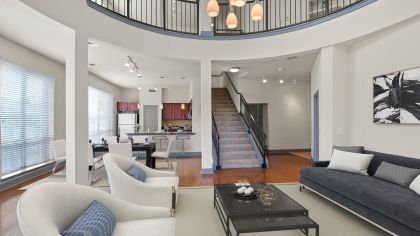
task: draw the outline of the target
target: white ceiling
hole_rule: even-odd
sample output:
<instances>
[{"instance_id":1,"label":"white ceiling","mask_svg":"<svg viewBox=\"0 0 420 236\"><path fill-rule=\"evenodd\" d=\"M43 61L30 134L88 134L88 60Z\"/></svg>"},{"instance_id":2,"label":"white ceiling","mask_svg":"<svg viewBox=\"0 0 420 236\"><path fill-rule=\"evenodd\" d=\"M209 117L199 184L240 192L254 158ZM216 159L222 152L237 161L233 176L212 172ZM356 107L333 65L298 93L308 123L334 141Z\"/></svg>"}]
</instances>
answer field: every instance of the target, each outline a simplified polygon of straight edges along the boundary
<instances>
[{"instance_id":1,"label":"white ceiling","mask_svg":"<svg viewBox=\"0 0 420 236\"><path fill-rule=\"evenodd\" d=\"M137 53L131 50L123 48L101 41L95 40L90 41L100 46L96 47L89 47L89 63L93 63L97 66L89 66L89 70L95 74L121 87L134 88L140 85L149 85L161 87L172 87L188 85L193 78L198 78L200 74L200 66L198 62L185 61L168 58L164 58ZM128 68L123 65L127 60L127 56L131 56L139 66L142 77L138 78L135 73L129 72Z\"/></svg>"},{"instance_id":2,"label":"white ceiling","mask_svg":"<svg viewBox=\"0 0 420 236\"><path fill-rule=\"evenodd\" d=\"M268 80L281 79L295 79L299 80L304 79L310 79L310 73L318 52L316 51L310 53L298 55L291 55L286 57L276 58L270 58L257 60L237 61L216 61L212 63L212 74L219 74L223 71L228 71L230 67L240 67L240 71L234 75L241 79L262 79L263 77ZM282 71L278 71L280 67Z\"/></svg>"}]
</instances>

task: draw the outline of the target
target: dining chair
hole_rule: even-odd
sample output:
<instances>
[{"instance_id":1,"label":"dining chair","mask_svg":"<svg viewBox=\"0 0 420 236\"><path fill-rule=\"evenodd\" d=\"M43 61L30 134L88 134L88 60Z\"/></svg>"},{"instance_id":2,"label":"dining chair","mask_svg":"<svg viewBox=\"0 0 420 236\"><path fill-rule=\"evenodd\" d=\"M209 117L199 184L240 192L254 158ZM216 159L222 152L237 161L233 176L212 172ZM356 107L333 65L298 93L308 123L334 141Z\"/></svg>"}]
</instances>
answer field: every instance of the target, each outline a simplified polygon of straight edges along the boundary
<instances>
[{"instance_id":1,"label":"dining chair","mask_svg":"<svg viewBox=\"0 0 420 236\"><path fill-rule=\"evenodd\" d=\"M88 162L91 167L89 174L89 180L91 185L95 183L101 179L102 178L98 178L94 179L94 175L95 171L96 171L103 167L103 165L100 165L100 163L103 159L103 155L99 155L95 156L93 151L93 147L91 143L89 143L88 146Z\"/></svg>"},{"instance_id":2,"label":"dining chair","mask_svg":"<svg viewBox=\"0 0 420 236\"><path fill-rule=\"evenodd\" d=\"M128 143L129 141L129 136L128 135L124 133L125 134L120 134L119 139L119 143Z\"/></svg>"},{"instance_id":3,"label":"dining chair","mask_svg":"<svg viewBox=\"0 0 420 236\"><path fill-rule=\"evenodd\" d=\"M172 147L173 139L174 139L173 137L169 137L168 145L166 151L159 151L153 152L151 156L154 158L159 159L163 159L167 162L169 169L173 170L174 168L174 166L169 157L170 151L171 145Z\"/></svg>"},{"instance_id":4,"label":"dining chair","mask_svg":"<svg viewBox=\"0 0 420 236\"><path fill-rule=\"evenodd\" d=\"M65 139L58 139L60 140L55 140L52 142L53 154L55 162L52 171L52 173L53 175L59 163L67 161L66 160L66 143Z\"/></svg>"},{"instance_id":5,"label":"dining chair","mask_svg":"<svg viewBox=\"0 0 420 236\"><path fill-rule=\"evenodd\" d=\"M108 144L109 152L110 153L114 153L131 158L133 158L132 151L132 144L130 143L118 143L114 144Z\"/></svg>"},{"instance_id":6,"label":"dining chair","mask_svg":"<svg viewBox=\"0 0 420 236\"><path fill-rule=\"evenodd\" d=\"M132 138L133 143L145 143L149 142L150 141L149 136L145 135L133 135ZM147 139L147 142L146 141Z\"/></svg>"},{"instance_id":7,"label":"dining chair","mask_svg":"<svg viewBox=\"0 0 420 236\"><path fill-rule=\"evenodd\" d=\"M108 136L103 139L105 140L107 144L113 144L118 143L118 141L117 136Z\"/></svg>"}]
</instances>

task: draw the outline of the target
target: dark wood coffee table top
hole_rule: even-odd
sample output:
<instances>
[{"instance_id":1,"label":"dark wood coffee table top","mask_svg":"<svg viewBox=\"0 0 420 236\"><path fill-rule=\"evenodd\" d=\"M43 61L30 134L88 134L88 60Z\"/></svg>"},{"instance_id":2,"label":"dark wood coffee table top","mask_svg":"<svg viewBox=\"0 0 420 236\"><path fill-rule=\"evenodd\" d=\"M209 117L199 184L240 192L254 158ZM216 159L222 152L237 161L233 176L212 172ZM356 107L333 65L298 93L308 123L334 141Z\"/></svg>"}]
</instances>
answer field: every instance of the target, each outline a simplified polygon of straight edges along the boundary
<instances>
[{"instance_id":1,"label":"dark wood coffee table top","mask_svg":"<svg viewBox=\"0 0 420 236\"><path fill-rule=\"evenodd\" d=\"M272 215L279 216L307 215L308 215L308 210L295 201L287 195L281 191L273 185L270 185L274 191L276 191L278 195L277 199L273 201L271 207L264 207L259 199L248 200L244 200L238 199L232 196L232 192L239 188L233 184L219 184L215 186L215 193L218 197L225 213L229 218L252 216L252 217L263 216L268 216ZM263 184L250 184L255 190L264 188L267 185Z\"/></svg>"}]
</instances>

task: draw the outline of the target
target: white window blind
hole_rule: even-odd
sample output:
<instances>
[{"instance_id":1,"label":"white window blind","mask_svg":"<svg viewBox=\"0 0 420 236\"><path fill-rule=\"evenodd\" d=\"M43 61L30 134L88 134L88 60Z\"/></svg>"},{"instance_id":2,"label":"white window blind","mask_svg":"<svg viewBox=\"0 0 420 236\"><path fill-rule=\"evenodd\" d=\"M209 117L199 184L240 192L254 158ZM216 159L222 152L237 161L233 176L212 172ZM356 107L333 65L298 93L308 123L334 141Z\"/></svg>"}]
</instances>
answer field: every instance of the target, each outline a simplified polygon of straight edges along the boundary
<instances>
[{"instance_id":1,"label":"white window blind","mask_svg":"<svg viewBox=\"0 0 420 236\"><path fill-rule=\"evenodd\" d=\"M88 116L89 114L89 139L91 139L93 143L100 143L102 138L112 135L113 109L114 105L113 98L112 94L102 91L92 87L89 87L88 91L89 101Z\"/></svg>"},{"instance_id":2,"label":"white window blind","mask_svg":"<svg viewBox=\"0 0 420 236\"><path fill-rule=\"evenodd\" d=\"M26 68L1 60L0 61L0 134L1 176L25 169L32 166L52 160L52 153L50 150L50 143L54 135L54 80L44 75Z\"/></svg>"}]
</instances>

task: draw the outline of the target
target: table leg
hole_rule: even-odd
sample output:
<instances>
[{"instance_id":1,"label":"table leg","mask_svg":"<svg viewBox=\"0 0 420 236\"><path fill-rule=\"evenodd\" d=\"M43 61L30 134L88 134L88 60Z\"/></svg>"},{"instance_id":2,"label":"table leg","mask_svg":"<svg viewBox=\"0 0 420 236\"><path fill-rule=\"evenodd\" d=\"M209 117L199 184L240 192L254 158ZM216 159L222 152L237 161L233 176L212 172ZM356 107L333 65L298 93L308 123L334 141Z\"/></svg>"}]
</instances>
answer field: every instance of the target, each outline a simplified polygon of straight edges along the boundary
<instances>
[{"instance_id":1,"label":"table leg","mask_svg":"<svg viewBox=\"0 0 420 236\"><path fill-rule=\"evenodd\" d=\"M214 208L216 208L216 191L214 188Z\"/></svg>"},{"instance_id":2,"label":"table leg","mask_svg":"<svg viewBox=\"0 0 420 236\"><path fill-rule=\"evenodd\" d=\"M316 227L316 236L319 236L319 227L320 226Z\"/></svg>"},{"instance_id":3,"label":"table leg","mask_svg":"<svg viewBox=\"0 0 420 236\"><path fill-rule=\"evenodd\" d=\"M146 150L146 166L151 167L151 155L149 151L150 150Z\"/></svg>"},{"instance_id":4,"label":"table leg","mask_svg":"<svg viewBox=\"0 0 420 236\"><path fill-rule=\"evenodd\" d=\"M226 222L226 236L230 236L231 235L230 232L229 226L230 227L229 217L227 217Z\"/></svg>"}]
</instances>

